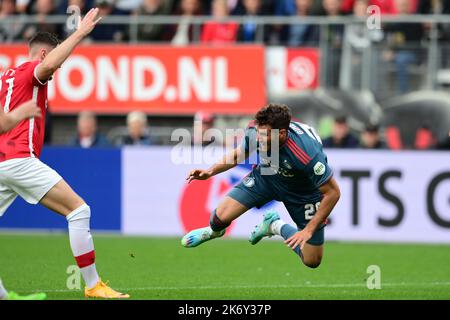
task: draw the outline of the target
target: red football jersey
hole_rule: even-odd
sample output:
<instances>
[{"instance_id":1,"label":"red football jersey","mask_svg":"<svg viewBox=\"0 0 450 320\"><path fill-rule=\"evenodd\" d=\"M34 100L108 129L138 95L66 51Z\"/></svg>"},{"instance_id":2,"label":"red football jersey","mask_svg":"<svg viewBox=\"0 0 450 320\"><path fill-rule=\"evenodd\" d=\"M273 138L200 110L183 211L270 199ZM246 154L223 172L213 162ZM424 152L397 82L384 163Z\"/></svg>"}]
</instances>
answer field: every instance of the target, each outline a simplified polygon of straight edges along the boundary
<instances>
[{"instance_id":1,"label":"red football jersey","mask_svg":"<svg viewBox=\"0 0 450 320\"><path fill-rule=\"evenodd\" d=\"M44 143L45 123L45 118L47 106L47 83L41 83L35 76L35 69L39 65L40 61L27 62L15 68L7 70L2 76L0 80L0 102L4 109L4 112L7 113L32 98L41 110L42 114L42 118L34 118L23 121L10 131L0 135L0 162L16 158L39 157Z\"/></svg>"}]
</instances>

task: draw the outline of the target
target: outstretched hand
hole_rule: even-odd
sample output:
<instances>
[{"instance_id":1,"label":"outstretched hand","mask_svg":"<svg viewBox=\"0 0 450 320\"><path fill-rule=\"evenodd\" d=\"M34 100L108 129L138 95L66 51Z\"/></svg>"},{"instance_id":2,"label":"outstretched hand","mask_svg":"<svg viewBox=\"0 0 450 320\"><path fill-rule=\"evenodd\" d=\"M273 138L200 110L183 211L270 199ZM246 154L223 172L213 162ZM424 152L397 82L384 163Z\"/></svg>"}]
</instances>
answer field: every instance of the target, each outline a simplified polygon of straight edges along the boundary
<instances>
[{"instance_id":1,"label":"outstretched hand","mask_svg":"<svg viewBox=\"0 0 450 320\"><path fill-rule=\"evenodd\" d=\"M188 182L189 183L193 180L205 180L211 177L211 174L206 170L195 169L191 171L186 179Z\"/></svg>"},{"instance_id":2,"label":"outstretched hand","mask_svg":"<svg viewBox=\"0 0 450 320\"><path fill-rule=\"evenodd\" d=\"M80 15L78 18L78 25L77 30L83 34L83 36L88 36L86 35L90 34L97 24L102 18L103 17L98 17L99 12L99 8L93 8L85 15L83 19L82 20Z\"/></svg>"}]
</instances>

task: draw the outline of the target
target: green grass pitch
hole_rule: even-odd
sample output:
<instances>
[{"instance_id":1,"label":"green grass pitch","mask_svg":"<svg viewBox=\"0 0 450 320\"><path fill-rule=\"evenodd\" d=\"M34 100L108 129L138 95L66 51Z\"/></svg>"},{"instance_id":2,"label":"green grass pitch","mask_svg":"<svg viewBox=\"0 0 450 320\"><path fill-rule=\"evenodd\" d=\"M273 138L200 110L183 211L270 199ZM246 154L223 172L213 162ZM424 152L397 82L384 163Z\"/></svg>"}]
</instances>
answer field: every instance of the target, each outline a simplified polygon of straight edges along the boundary
<instances>
[{"instance_id":1,"label":"green grass pitch","mask_svg":"<svg viewBox=\"0 0 450 320\"><path fill-rule=\"evenodd\" d=\"M183 248L177 238L148 238L98 235L94 233L98 270L104 280L110 280L111 286L128 293L135 299L306 299L450 299L450 245L407 245L327 242L325 248L325 255L321 266L317 269L310 269L302 265L297 257L280 241L263 241L254 247L244 240L218 239L192 249ZM66 234L41 235L18 235L0 233L0 276L8 289L22 293L27 293L41 290L47 293L49 299L84 299L82 291L67 290L66 282L69 275L65 272L69 266L74 264ZM381 290L369 290L366 285L368 265L378 265L381 269Z\"/></svg>"}]
</instances>

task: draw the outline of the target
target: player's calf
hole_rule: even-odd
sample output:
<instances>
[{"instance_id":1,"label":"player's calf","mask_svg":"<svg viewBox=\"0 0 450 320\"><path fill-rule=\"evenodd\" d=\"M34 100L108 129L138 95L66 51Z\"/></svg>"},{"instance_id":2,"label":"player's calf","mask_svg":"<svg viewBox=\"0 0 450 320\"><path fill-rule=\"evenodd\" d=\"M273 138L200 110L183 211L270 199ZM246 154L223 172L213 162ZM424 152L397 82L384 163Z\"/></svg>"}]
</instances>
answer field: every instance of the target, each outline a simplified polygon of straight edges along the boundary
<instances>
[{"instance_id":1,"label":"player's calf","mask_svg":"<svg viewBox=\"0 0 450 320\"><path fill-rule=\"evenodd\" d=\"M65 217L68 222L69 236L70 244L74 257L86 283L87 287L91 288L95 286L99 280L99 277L96 270L94 245L90 230L90 222L91 212L90 207L86 204L84 204Z\"/></svg>"}]
</instances>

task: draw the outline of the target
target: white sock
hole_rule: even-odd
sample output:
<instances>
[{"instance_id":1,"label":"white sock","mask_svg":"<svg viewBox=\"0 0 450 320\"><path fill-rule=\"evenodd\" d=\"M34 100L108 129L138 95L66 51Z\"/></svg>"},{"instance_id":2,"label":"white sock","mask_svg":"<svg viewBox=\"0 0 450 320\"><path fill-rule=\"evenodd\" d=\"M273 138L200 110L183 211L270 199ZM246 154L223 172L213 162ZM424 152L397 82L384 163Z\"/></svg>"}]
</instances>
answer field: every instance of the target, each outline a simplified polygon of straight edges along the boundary
<instances>
[{"instance_id":1,"label":"white sock","mask_svg":"<svg viewBox=\"0 0 450 320\"><path fill-rule=\"evenodd\" d=\"M283 219L279 219L273 222L272 222L269 228L269 232L275 235L281 235L281 228L287 223L282 220Z\"/></svg>"},{"instance_id":2,"label":"white sock","mask_svg":"<svg viewBox=\"0 0 450 320\"><path fill-rule=\"evenodd\" d=\"M0 278L0 300L4 300L7 299L8 294Z\"/></svg>"},{"instance_id":3,"label":"white sock","mask_svg":"<svg viewBox=\"0 0 450 320\"><path fill-rule=\"evenodd\" d=\"M75 210L66 217L68 223L70 243L73 254L79 267L87 287L91 288L95 286L100 279L96 270L95 261L95 254L93 240L90 231L90 207L86 204L84 204Z\"/></svg>"}]
</instances>

